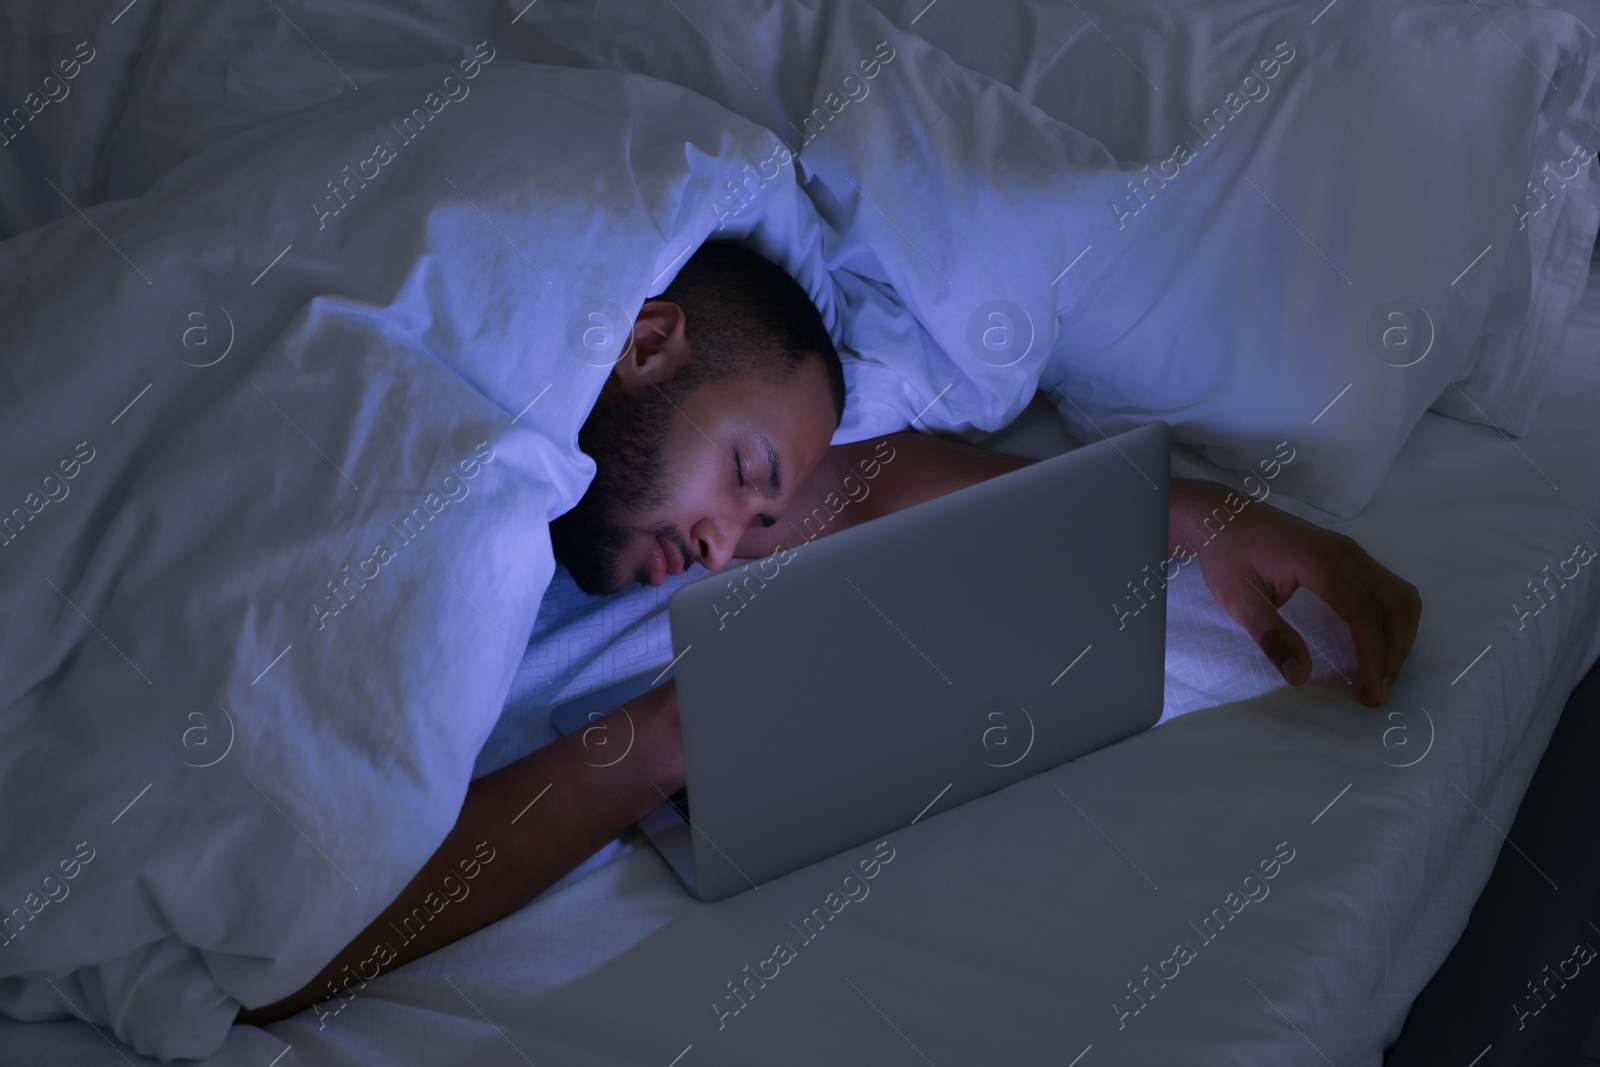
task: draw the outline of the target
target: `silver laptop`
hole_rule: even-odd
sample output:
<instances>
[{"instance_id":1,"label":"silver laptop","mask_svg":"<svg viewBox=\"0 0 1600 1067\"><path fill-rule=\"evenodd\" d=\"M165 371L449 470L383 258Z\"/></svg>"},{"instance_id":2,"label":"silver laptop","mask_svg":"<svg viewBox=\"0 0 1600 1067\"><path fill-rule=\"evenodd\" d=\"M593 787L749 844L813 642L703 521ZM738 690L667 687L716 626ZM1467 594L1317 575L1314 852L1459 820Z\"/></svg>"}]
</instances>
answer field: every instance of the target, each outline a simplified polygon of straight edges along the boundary
<instances>
[{"instance_id":1,"label":"silver laptop","mask_svg":"<svg viewBox=\"0 0 1600 1067\"><path fill-rule=\"evenodd\" d=\"M669 604L674 662L562 704L551 712L557 730L572 734L641 693L676 676L686 788L638 824L700 901L720 900L1145 730L1158 721L1163 706L1170 427L1155 422L781 552L710 575L677 589ZM826 531L824 509L808 529Z\"/></svg>"}]
</instances>

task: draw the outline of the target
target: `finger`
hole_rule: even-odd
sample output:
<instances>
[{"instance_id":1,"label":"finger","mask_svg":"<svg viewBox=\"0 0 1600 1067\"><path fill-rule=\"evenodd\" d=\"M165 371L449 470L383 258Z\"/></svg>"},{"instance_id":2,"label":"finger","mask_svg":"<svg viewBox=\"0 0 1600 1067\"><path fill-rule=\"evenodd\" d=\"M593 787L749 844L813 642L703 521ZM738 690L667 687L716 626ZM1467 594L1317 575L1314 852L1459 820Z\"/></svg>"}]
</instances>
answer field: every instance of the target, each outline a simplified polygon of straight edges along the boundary
<instances>
[{"instance_id":1,"label":"finger","mask_svg":"<svg viewBox=\"0 0 1600 1067\"><path fill-rule=\"evenodd\" d=\"M1384 677L1388 687L1392 691L1399 673L1413 645L1419 628L1421 601L1415 587L1386 571L1390 603L1386 627L1388 660Z\"/></svg>"},{"instance_id":2,"label":"finger","mask_svg":"<svg viewBox=\"0 0 1600 1067\"><path fill-rule=\"evenodd\" d=\"M1227 601L1219 600L1232 617L1244 628L1290 685L1301 685L1311 674L1311 660L1309 650L1302 636L1278 614L1277 605L1282 602L1269 595L1270 587L1246 574L1240 578L1243 588L1230 590Z\"/></svg>"},{"instance_id":3,"label":"finger","mask_svg":"<svg viewBox=\"0 0 1600 1067\"><path fill-rule=\"evenodd\" d=\"M1370 707L1376 707L1388 698L1382 681L1387 643L1383 611L1378 602L1362 583L1351 576L1346 568L1321 576L1306 584L1348 624L1357 656L1360 679L1360 700Z\"/></svg>"},{"instance_id":4,"label":"finger","mask_svg":"<svg viewBox=\"0 0 1600 1067\"><path fill-rule=\"evenodd\" d=\"M1356 575L1363 587L1375 600L1381 613L1385 639L1383 664L1380 679L1386 690L1391 690L1414 642L1420 619L1420 597L1414 587L1377 561L1356 542L1350 541L1356 563Z\"/></svg>"}]
</instances>

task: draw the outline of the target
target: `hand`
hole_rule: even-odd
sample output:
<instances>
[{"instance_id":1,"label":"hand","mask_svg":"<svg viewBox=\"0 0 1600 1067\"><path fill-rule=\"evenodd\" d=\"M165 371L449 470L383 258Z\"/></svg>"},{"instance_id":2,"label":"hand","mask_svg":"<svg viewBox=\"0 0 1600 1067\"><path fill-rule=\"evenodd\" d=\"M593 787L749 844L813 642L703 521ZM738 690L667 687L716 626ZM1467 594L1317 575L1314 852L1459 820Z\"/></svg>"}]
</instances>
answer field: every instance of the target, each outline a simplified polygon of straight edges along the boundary
<instances>
[{"instance_id":1,"label":"hand","mask_svg":"<svg viewBox=\"0 0 1600 1067\"><path fill-rule=\"evenodd\" d=\"M1300 685L1310 677L1312 662L1305 640L1276 610L1304 585L1336 611L1349 625L1359 663L1362 702L1374 708L1386 701L1414 641L1420 620L1421 600L1416 588L1377 562L1351 537L1322 528L1252 499L1239 509L1240 495L1216 483L1173 478L1172 483L1172 547L1185 543L1197 556L1206 585L1220 605L1240 624L1292 685ZM1209 542L1203 542L1194 528L1217 507L1233 517Z\"/></svg>"}]
</instances>

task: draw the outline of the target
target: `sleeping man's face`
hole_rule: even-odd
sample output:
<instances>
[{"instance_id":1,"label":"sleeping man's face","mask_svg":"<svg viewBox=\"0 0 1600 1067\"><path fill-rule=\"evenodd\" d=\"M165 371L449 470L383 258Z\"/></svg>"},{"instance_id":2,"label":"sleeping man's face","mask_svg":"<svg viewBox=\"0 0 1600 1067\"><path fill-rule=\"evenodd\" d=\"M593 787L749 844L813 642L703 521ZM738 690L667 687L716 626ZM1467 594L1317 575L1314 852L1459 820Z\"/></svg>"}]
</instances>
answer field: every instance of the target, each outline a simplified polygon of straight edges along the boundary
<instances>
[{"instance_id":1,"label":"sleeping man's face","mask_svg":"<svg viewBox=\"0 0 1600 1067\"><path fill-rule=\"evenodd\" d=\"M697 562L711 571L727 566L747 529L773 524L826 453L836 426L836 413L822 359L813 357L776 378L760 373L703 382L682 396L660 388L693 357L684 334L684 314L674 303L648 301L633 325L633 344L615 365L580 434L580 448L596 462L597 475L578 505L550 524L556 557L586 592L597 595L613 593L636 581L653 585Z\"/></svg>"}]
</instances>

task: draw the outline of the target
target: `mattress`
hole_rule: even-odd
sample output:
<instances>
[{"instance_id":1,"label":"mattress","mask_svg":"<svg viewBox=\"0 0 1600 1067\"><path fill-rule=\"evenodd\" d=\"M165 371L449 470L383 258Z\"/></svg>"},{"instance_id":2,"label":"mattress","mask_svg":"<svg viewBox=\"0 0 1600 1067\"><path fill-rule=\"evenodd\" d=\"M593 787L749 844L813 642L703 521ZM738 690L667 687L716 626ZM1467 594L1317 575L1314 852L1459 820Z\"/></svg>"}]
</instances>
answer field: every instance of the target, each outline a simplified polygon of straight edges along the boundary
<instances>
[{"instance_id":1,"label":"mattress","mask_svg":"<svg viewBox=\"0 0 1600 1067\"><path fill-rule=\"evenodd\" d=\"M407 1064L1030 1063L1378 1064L1418 992L1458 937L1569 693L1600 653L1600 583L1575 547L1599 547L1600 286L1592 274L1532 432L1520 440L1430 412L1417 427L1371 506L1338 527L1419 588L1425 606L1416 645L1389 704L1368 710L1355 699L1353 650L1341 621L1303 589L1283 610L1307 637L1317 660L1310 682L1291 690L1210 597L1194 567L1170 583L1165 714L1154 729L948 811L936 804L911 826L714 906L691 900L653 849L626 834L513 916L361 987L351 998L264 1028L236 1027L210 1064ZM547 598L504 715L478 760L481 773L549 740L548 705L671 658L665 606L673 585L593 601L558 581ZM148 1062L85 1024L0 1022L0 1061L19 1064ZM1035 424L993 443L1035 451L1052 427ZM845 877L874 871L845 897Z\"/></svg>"}]
</instances>

